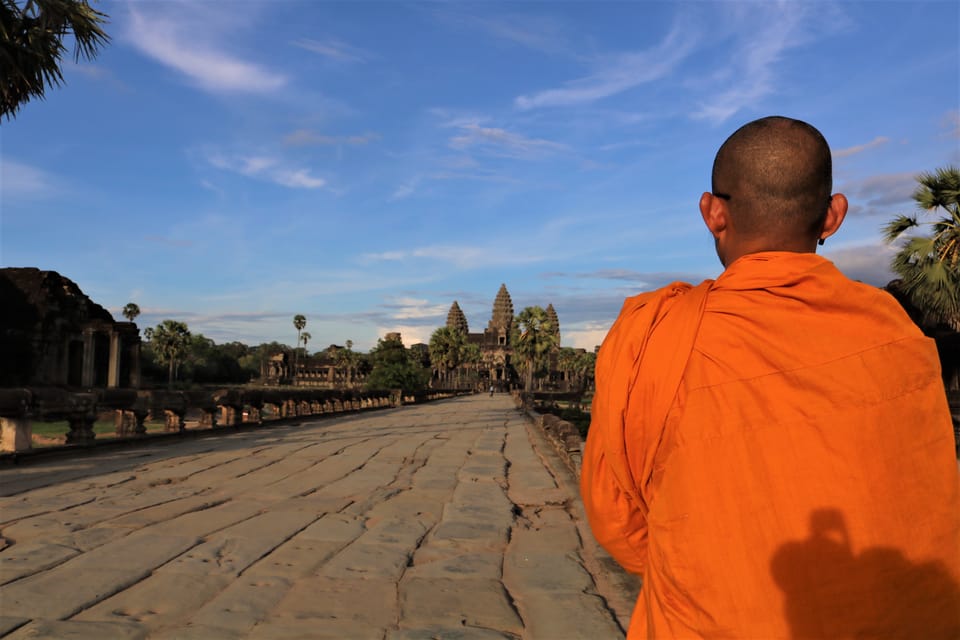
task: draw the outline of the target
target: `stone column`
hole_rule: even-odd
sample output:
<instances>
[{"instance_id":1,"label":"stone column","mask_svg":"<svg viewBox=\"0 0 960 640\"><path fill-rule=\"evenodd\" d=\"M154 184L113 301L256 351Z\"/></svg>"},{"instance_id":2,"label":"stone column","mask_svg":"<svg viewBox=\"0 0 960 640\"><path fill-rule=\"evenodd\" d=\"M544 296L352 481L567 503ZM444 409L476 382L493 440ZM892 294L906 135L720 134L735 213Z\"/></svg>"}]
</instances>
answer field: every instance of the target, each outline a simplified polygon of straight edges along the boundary
<instances>
[{"instance_id":1,"label":"stone column","mask_svg":"<svg viewBox=\"0 0 960 640\"><path fill-rule=\"evenodd\" d=\"M119 332L113 331L110 334L110 344L108 370L107 384L107 388L115 388L119 387L120 360L121 358L121 338Z\"/></svg>"},{"instance_id":2,"label":"stone column","mask_svg":"<svg viewBox=\"0 0 960 640\"><path fill-rule=\"evenodd\" d=\"M32 421L28 418L16 418L0 417L0 451L11 452L29 450L32 446Z\"/></svg>"},{"instance_id":3,"label":"stone column","mask_svg":"<svg viewBox=\"0 0 960 640\"><path fill-rule=\"evenodd\" d=\"M81 386L86 387L92 387L94 383L95 371L95 330L91 328L83 329L83 357L81 379Z\"/></svg>"},{"instance_id":4,"label":"stone column","mask_svg":"<svg viewBox=\"0 0 960 640\"><path fill-rule=\"evenodd\" d=\"M66 444L80 444L92 442L95 438L95 434L93 430L93 426L96 418L96 414L81 413L71 415L68 419L70 429L66 435Z\"/></svg>"},{"instance_id":5,"label":"stone column","mask_svg":"<svg viewBox=\"0 0 960 640\"><path fill-rule=\"evenodd\" d=\"M216 411L215 409L204 408L202 411L202 417L199 424L203 427L212 429L217 426Z\"/></svg>"},{"instance_id":6,"label":"stone column","mask_svg":"<svg viewBox=\"0 0 960 640\"><path fill-rule=\"evenodd\" d=\"M165 427L166 431L174 431L181 432L185 431L185 423L183 414L173 410L164 410L165 418Z\"/></svg>"},{"instance_id":7,"label":"stone column","mask_svg":"<svg viewBox=\"0 0 960 640\"><path fill-rule=\"evenodd\" d=\"M146 419L150 412L145 408L135 407L133 412L136 423L134 430L134 434L138 436L144 436L147 432L145 424Z\"/></svg>"}]
</instances>

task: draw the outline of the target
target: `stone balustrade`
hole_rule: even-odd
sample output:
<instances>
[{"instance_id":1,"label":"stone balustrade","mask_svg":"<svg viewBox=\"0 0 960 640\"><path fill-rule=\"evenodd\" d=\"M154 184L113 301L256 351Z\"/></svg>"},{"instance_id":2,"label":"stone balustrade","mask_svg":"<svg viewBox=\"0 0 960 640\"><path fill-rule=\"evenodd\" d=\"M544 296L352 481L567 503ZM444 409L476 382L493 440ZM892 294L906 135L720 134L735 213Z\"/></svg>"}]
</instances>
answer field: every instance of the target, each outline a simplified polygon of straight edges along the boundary
<instances>
[{"instance_id":1,"label":"stone balustrade","mask_svg":"<svg viewBox=\"0 0 960 640\"><path fill-rule=\"evenodd\" d=\"M272 421L310 416L377 409L430 401L468 393L463 391L437 390L407 394L389 390L379 391L264 388L229 388L217 390L173 391L160 390L100 389L84 392L42 388L0 389L0 452L22 452L32 448L32 421L66 421L69 426L66 436L66 445L92 445L96 438L93 428L98 416L107 411L115 411L117 436L121 438L145 437L147 417L163 419L166 432L185 432L187 411L200 414L200 428L255 426L264 424L266 414Z\"/></svg>"},{"instance_id":2,"label":"stone balustrade","mask_svg":"<svg viewBox=\"0 0 960 640\"><path fill-rule=\"evenodd\" d=\"M584 441L575 425L554 415L546 413L541 414L533 410L533 396L524 392L515 391L512 395L518 410L525 412L552 444L560 457L569 469L579 478L582 460L582 453Z\"/></svg>"}]
</instances>

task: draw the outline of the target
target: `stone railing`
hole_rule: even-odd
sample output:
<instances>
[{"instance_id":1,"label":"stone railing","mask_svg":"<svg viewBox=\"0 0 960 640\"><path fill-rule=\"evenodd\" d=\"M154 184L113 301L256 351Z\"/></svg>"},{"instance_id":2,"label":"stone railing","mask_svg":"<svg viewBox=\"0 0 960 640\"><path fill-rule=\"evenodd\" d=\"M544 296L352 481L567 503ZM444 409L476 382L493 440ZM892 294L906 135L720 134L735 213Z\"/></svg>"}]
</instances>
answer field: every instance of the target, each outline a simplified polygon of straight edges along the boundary
<instances>
[{"instance_id":1,"label":"stone railing","mask_svg":"<svg viewBox=\"0 0 960 640\"><path fill-rule=\"evenodd\" d=\"M514 392L513 397L518 409L524 412L544 434L554 447L560 457L570 470L579 478L582 459L583 440L576 426L571 423L551 414L541 414L533 410L533 404L531 396L522 392Z\"/></svg>"},{"instance_id":2,"label":"stone railing","mask_svg":"<svg viewBox=\"0 0 960 640\"><path fill-rule=\"evenodd\" d=\"M181 391L106 389L78 392L55 388L0 389L0 452L21 452L32 448L32 421L67 421L66 445L92 445L95 441L94 424L101 413L113 411L116 417L116 435L122 438L136 438L146 436L146 418L163 419L167 432L185 432L187 411L200 415L199 427L204 428L250 426L262 425L266 421L384 408L448 398L464 392L437 390L406 395L398 391L373 391L309 389L233 388L215 390Z\"/></svg>"}]
</instances>

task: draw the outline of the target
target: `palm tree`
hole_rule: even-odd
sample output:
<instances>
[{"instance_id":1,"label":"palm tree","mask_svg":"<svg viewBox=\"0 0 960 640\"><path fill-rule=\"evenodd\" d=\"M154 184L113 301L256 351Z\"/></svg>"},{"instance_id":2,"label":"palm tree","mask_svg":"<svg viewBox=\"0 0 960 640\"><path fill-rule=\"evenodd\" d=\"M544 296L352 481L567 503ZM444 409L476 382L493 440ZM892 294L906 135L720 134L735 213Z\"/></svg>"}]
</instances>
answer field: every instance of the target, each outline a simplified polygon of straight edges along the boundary
<instances>
[{"instance_id":1,"label":"palm tree","mask_svg":"<svg viewBox=\"0 0 960 640\"><path fill-rule=\"evenodd\" d=\"M140 315L141 311L138 305L132 302L125 305L122 311L122 315L130 322L132 322Z\"/></svg>"},{"instance_id":2,"label":"palm tree","mask_svg":"<svg viewBox=\"0 0 960 640\"><path fill-rule=\"evenodd\" d=\"M428 347L431 361L440 370L445 383L449 383L449 372L457 368L461 364L462 349L466 342L462 333L448 326L444 326L435 330L430 339Z\"/></svg>"},{"instance_id":3,"label":"palm tree","mask_svg":"<svg viewBox=\"0 0 960 640\"><path fill-rule=\"evenodd\" d=\"M13 117L21 106L33 98L43 98L47 87L62 85L61 57L66 50L62 40L71 35L75 45L75 61L82 57L90 61L96 56L99 49L109 41L109 37L102 28L106 15L91 8L86 0L0 0L0 116Z\"/></svg>"},{"instance_id":4,"label":"palm tree","mask_svg":"<svg viewBox=\"0 0 960 640\"><path fill-rule=\"evenodd\" d=\"M477 368L482 359L482 352L478 344L469 342L465 342L461 351L461 368L466 365L470 374L469 387L475 386L478 378Z\"/></svg>"},{"instance_id":5,"label":"palm tree","mask_svg":"<svg viewBox=\"0 0 960 640\"><path fill-rule=\"evenodd\" d=\"M557 334L547 313L544 309L538 306L524 308L518 316L514 319L511 343L515 354L519 357L525 374L525 388L528 392L532 390L534 376L539 377L549 360L550 353L559 347Z\"/></svg>"},{"instance_id":6,"label":"palm tree","mask_svg":"<svg viewBox=\"0 0 960 640\"><path fill-rule=\"evenodd\" d=\"M902 289L911 302L923 312L926 322L932 324L942 322L960 331L960 168L949 166L930 173L924 173L917 177L918 186L912 196L919 208L930 214L942 209L947 213L932 221L919 221L917 216L900 215L883 227L886 242L893 243L910 230L918 230L925 225L933 231L929 236L913 234L907 235L892 263L892 270L902 278Z\"/></svg>"},{"instance_id":7,"label":"palm tree","mask_svg":"<svg viewBox=\"0 0 960 640\"><path fill-rule=\"evenodd\" d=\"M181 360L186 353L190 345L191 334L186 324L182 322L171 320L165 320L153 330L147 329L145 332L159 361L168 364L168 386L172 386L176 364Z\"/></svg>"},{"instance_id":8,"label":"palm tree","mask_svg":"<svg viewBox=\"0 0 960 640\"><path fill-rule=\"evenodd\" d=\"M300 336L300 341L303 345L304 353L304 357L306 358L308 354L306 350L306 346L308 341L312 339L312 335L308 332L303 332Z\"/></svg>"},{"instance_id":9,"label":"palm tree","mask_svg":"<svg viewBox=\"0 0 960 640\"><path fill-rule=\"evenodd\" d=\"M293 325L297 331L297 336L296 347L294 351L295 360L294 365L294 378L296 377L297 373L299 346L301 342L301 331L306 325L306 318L301 314L296 314L293 319Z\"/></svg>"},{"instance_id":10,"label":"palm tree","mask_svg":"<svg viewBox=\"0 0 960 640\"><path fill-rule=\"evenodd\" d=\"M345 379L344 386L348 388L352 386L353 378L353 372L359 361L359 354L353 352L351 348L353 344L351 340L346 340L346 348L337 348L334 357L335 367L345 373Z\"/></svg>"}]
</instances>

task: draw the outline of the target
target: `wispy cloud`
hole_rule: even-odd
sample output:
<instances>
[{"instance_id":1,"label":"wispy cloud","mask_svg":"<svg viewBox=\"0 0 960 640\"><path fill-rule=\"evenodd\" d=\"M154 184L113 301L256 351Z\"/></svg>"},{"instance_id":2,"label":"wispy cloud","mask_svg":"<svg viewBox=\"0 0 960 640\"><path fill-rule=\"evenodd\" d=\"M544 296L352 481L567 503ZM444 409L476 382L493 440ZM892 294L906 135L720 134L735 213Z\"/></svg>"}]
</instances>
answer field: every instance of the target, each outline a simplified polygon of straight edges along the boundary
<instances>
[{"instance_id":1,"label":"wispy cloud","mask_svg":"<svg viewBox=\"0 0 960 640\"><path fill-rule=\"evenodd\" d=\"M276 157L260 155L237 155L231 156L215 152L207 157L209 164L219 169L229 171L250 177L268 181L275 184L291 188L314 189L322 188L327 184L325 179L312 175L308 169L288 166Z\"/></svg>"},{"instance_id":2,"label":"wispy cloud","mask_svg":"<svg viewBox=\"0 0 960 640\"><path fill-rule=\"evenodd\" d=\"M677 24L657 46L645 51L624 53L604 61L603 67L591 75L569 82L566 86L517 97L514 104L519 108L525 110L543 107L569 106L591 103L660 79L668 75L693 51L697 38L695 31L687 25Z\"/></svg>"},{"instance_id":3,"label":"wispy cloud","mask_svg":"<svg viewBox=\"0 0 960 640\"><path fill-rule=\"evenodd\" d=\"M449 142L450 147L459 150L477 148L494 155L516 158L533 158L562 151L566 148L564 145L544 139L532 138L500 128L482 126L478 123L467 123L458 125L461 133L451 138Z\"/></svg>"},{"instance_id":4,"label":"wispy cloud","mask_svg":"<svg viewBox=\"0 0 960 640\"><path fill-rule=\"evenodd\" d=\"M355 146L365 145L369 143L380 139L380 135L373 132L366 132L360 135L338 136L331 136L320 134L308 129L298 129L285 136L283 140L284 144L290 146L357 145Z\"/></svg>"},{"instance_id":5,"label":"wispy cloud","mask_svg":"<svg viewBox=\"0 0 960 640\"><path fill-rule=\"evenodd\" d=\"M381 307L387 310L395 321L402 321L424 319L436 319L444 317L448 310L448 305L431 303L429 300L409 297L394 297L388 299Z\"/></svg>"},{"instance_id":6,"label":"wispy cloud","mask_svg":"<svg viewBox=\"0 0 960 640\"><path fill-rule=\"evenodd\" d=\"M479 31L499 40L536 51L552 54L569 54L571 50L567 35L567 30L561 22L549 16L514 13L506 14L498 12L496 16L484 15L452 10L449 5L435 15L443 21L465 27L472 30Z\"/></svg>"},{"instance_id":7,"label":"wispy cloud","mask_svg":"<svg viewBox=\"0 0 960 640\"><path fill-rule=\"evenodd\" d=\"M415 193L421 180L419 177L415 177L406 181L396 188L391 195L391 200L401 200L411 196Z\"/></svg>"},{"instance_id":8,"label":"wispy cloud","mask_svg":"<svg viewBox=\"0 0 960 640\"><path fill-rule=\"evenodd\" d=\"M722 123L745 108L756 108L760 100L776 91L777 67L788 50L799 47L845 26L845 20L834 5L823 3L770 2L772 3L724 4L734 17L735 41L732 52L723 58L726 67L714 77L714 83L722 87L720 91L711 91L709 100L700 104L692 117L718 123Z\"/></svg>"},{"instance_id":9,"label":"wispy cloud","mask_svg":"<svg viewBox=\"0 0 960 640\"><path fill-rule=\"evenodd\" d=\"M960 138L960 109L956 109L946 112L942 119L942 125L944 129L950 137Z\"/></svg>"},{"instance_id":10,"label":"wispy cloud","mask_svg":"<svg viewBox=\"0 0 960 640\"><path fill-rule=\"evenodd\" d=\"M870 141L870 142L843 149L836 150L832 150L832 156L835 158L843 158L858 154L864 151L881 146L889 142L889 138L883 136L879 136Z\"/></svg>"},{"instance_id":11,"label":"wispy cloud","mask_svg":"<svg viewBox=\"0 0 960 640\"><path fill-rule=\"evenodd\" d=\"M641 272L628 269L601 269L592 271L567 273L563 272L548 272L541 274L541 277L549 279L566 278L586 279L619 281L633 283L641 287L657 288L678 281L698 283L703 280L706 276L702 274L690 272Z\"/></svg>"},{"instance_id":12,"label":"wispy cloud","mask_svg":"<svg viewBox=\"0 0 960 640\"><path fill-rule=\"evenodd\" d=\"M896 277L891 268L891 261L897 248L881 243L848 247L824 251L824 256L834 262L837 267L849 278L876 286L884 286Z\"/></svg>"},{"instance_id":13,"label":"wispy cloud","mask_svg":"<svg viewBox=\"0 0 960 640\"><path fill-rule=\"evenodd\" d=\"M11 160L0 156L0 189L5 197L23 197L48 196L55 191L55 180L52 175L38 168Z\"/></svg>"},{"instance_id":14,"label":"wispy cloud","mask_svg":"<svg viewBox=\"0 0 960 640\"><path fill-rule=\"evenodd\" d=\"M368 61L372 56L369 52L332 38L321 40L304 38L293 42L295 46L319 55L329 60L340 63L358 63Z\"/></svg>"},{"instance_id":15,"label":"wispy cloud","mask_svg":"<svg viewBox=\"0 0 960 640\"><path fill-rule=\"evenodd\" d=\"M915 176L920 172L902 172L904 173L876 175L863 180L846 182L841 186L841 190L847 195L851 203L851 213L887 213L891 206L905 206L910 203L911 195L916 187Z\"/></svg>"},{"instance_id":16,"label":"wispy cloud","mask_svg":"<svg viewBox=\"0 0 960 640\"><path fill-rule=\"evenodd\" d=\"M405 250L395 250L364 254L359 258L363 263L386 262L404 262L414 260L430 260L448 263L457 268L466 269L488 266L512 265L533 263L543 261L542 257L529 252L513 251L504 247L437 245Z\"/></svg>"},{"instance_id":17,"label":"wispy cloud","mask_svg":"<svg viewBox=\"0 0 960 640\"><path fill-rule=\"evenodd\" d=\"M202 89L215 92L265 93L274 91L287 84L287 78L283 75L218 49L211 40L208 26L195 19L188 23L179 16L192 15L190 8L174 5L175 11L163 12L152 12L149 17L142 15L139 4L137 8L131 6L128 36L130 44L147 56L185 75L196 85Z\"/></svg>"}]
</instances>

